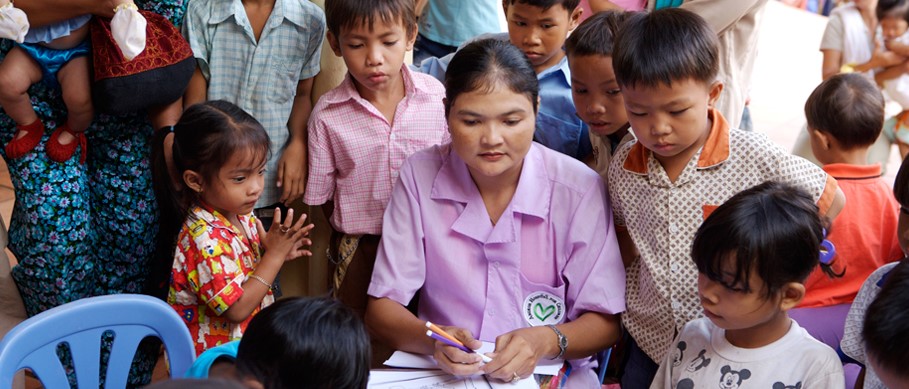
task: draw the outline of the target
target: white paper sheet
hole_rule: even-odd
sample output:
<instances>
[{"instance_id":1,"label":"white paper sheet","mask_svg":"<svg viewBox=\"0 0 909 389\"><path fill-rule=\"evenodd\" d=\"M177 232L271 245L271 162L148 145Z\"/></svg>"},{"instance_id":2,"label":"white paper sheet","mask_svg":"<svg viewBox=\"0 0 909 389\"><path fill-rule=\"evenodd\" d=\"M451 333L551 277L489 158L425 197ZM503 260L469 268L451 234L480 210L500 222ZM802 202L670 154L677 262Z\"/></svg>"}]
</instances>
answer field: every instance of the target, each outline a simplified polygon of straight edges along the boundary
<instances>
[{"instance_id":1,"label":"white paper sheet","mask_svg":"<svg viewBox=\"0 0 909 389\"><path fill-rule=\"evenodd\" d=\"M375 370L370 372L368 388L373 389L538 389L539 386L534 379L530 377L510 383L495 382L483 376L465 377L459 378L443 373L439 370Z\"/></svg>"},{"instance_id":2,"label":"white paper sheet","mask_svg":"<svg viewBox=\"0 0 909 389\"><path fill-rule=\"evenodd\" d=\"M402 368L423 369L439 369L432 357L428 355L420 355L401 351L397 351L388 359L383 363L387 366ZM534 374L551 375L557 375L563 364L563 360L544 360L539 361L534 371ZM478 351L483 354L492 352L495 348L495 344L490 342L484 342Z\"/></svg>"}]
</instances>

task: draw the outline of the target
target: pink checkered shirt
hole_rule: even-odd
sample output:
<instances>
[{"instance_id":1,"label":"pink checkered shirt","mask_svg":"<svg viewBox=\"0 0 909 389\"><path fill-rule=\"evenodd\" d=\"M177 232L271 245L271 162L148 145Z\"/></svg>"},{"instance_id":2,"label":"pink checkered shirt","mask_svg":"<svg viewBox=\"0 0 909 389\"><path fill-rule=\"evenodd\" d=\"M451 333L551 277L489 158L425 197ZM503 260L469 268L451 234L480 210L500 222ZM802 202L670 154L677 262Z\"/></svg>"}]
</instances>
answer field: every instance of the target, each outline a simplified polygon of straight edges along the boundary
<instances>
[{"instance_id":1,"label":"pink checkered shirt","mask_svg":"<svg viewBox=\"0 0 909 389\"><path fill-rule=\"evenodd\" d=\"M406 97L398 104L392 126L374 106L359 95L349 74L341 84L321 97L313 109L308 126L309 136L309 175L304 198L306 204L317 205L333 199L334 209L330 222L336 230L349 234L381 234L383 214L404 160L415 152L433 145L447 143L450 139L443 107L444 87L435 78L419 73L411 72L405 64L402 68Z\"/></svg>"}]
</instances>

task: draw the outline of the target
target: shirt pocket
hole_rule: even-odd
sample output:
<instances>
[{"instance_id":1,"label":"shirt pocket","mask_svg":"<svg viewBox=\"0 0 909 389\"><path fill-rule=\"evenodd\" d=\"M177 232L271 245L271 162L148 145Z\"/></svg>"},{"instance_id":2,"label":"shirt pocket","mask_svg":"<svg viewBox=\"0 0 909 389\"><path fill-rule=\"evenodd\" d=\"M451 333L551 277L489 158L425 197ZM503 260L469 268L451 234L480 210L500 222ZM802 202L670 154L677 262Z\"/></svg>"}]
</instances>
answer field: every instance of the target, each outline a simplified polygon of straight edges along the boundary
<instances>
[{"instance_id":1,"label":"shirt pocket","mask_svg":"<svg viewBox=\"0 0 909 389\"><path fill-rule=\"evenodd\" d=\"M267 70L271 73L269 76L269 99L278 103L284 103L294 98L298 82L299 68L299 62L285 56L276 55L272 57Z\"/></svg>"},{"instance_id":2,"label":"shirt pocket","mask_svg":"<svg viewBox=\"0 0 909 389\"><path fill-rule=\"evenodd\" d=\"M534 140L549 148L578 159L580 139L582 130L582 125L580 120L569 122L539 111L534 136Z\"/></svg>"},{"instance_id":3,"label":"shirt pocket","mask_svg":"<svg viewBox=\"0 0 909 389\"><path fill-rule=\"evenodd\" d=\"M563 323L568 312L565 296L565 285L559 281L560 285L552 286L531 281L522 274L520 275L521 289L521 313L525 322L530 326L537 326Z\"/></svg>"}]
</instances>

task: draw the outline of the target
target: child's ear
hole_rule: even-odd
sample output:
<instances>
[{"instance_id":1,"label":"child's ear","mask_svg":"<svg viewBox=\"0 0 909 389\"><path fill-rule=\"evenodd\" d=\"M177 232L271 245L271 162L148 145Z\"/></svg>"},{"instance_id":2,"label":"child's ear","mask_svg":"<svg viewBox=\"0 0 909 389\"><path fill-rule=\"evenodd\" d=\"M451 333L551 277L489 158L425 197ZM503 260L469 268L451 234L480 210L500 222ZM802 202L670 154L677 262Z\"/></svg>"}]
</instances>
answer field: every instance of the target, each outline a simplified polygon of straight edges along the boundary
<instances>
[{"instance_id":1,"label":"child's ear","mask_svg":"<svg viewBox=\"0 0 909 389\"><path fill-rule=\"evenodd\" d=\"M716 81L709 86L708 102L708 106L712 108L715 107L716 103L720 96L724 88L724 84L719 81Z\"/></svg>"},{"instance_id":2,"label":"child's ear","mask_svg":"<svg viewBox=\"0 0 909 389\"><path fill-rule=\"evenodd\" d=\"M801 302L804 297L806 292L805 287L802 283L796 282L790 282L782 286L780 292L781 296L780 307L781 311L787 311L797 306Z\"/></svg>"},{"instance_id":3,"label":"child's ear","mask_svg":"<svg viewBox=\"0 0 909 389\"><path fill-rule=\"evenodd\" d=\"M334 54L338 57L342 56L340 48L340 44L336 36L329 30L326 34L326 38Z\"/></svg>"},{"instance_id":4,"label":"child's ear","mask_svg":"<svg viewBox=\"0 0 909 389\"><path fill-rule=\"evenodd\" d=\"M203 189L203 182L202 178L200 174L194 171L190 170L186 170L183 174L182 178L187 187L197 193L201 193Z\"/></svg>"},{"instance_id":5,"label":"child's ear","mask_svg":"<svg viewBox=\"0 0 909 389\"><path fill-rule=\"evenodd\" d=\"M407 39L406 50L409 51L413 50L417 37L419 30L418 24L414 24L412 31L409 35L408 33Z\"/></svg>"},{"instance_id":6,"label":"child's ear","mask_svg":"<svg viewBox=\"0 0 909 389\"><path fill-rule=\"evenodd\" d=\"M252 389L264 389L264 385L260 382L254 378L250 377L244 377L244 378L240 380L242 385L247 388Z\"/></svg>"},{"instance_id":7,"label":"child's ear","mask_svg":"<svg viewBox=\"0 0 909 389\"><path fill-rule=\"evenodd\" d=\"M823 147L824 150L828 150L831 149L832 139L827 133L816 129L809 128L809 133L810 137L814 140L813 144Z\"/></svg>"},{"instance_id":8,"label":"child's ear","mask_svg":"<svg viewBox=\"0 0 909 389\"><path fill-rule=\"evenodd\" d=\"M570 14L569 23L569 33L574 31L580 23L581 17L583 13L583 8L579 6L574 9L574 11Z\"/></svg>"}]
</instances>

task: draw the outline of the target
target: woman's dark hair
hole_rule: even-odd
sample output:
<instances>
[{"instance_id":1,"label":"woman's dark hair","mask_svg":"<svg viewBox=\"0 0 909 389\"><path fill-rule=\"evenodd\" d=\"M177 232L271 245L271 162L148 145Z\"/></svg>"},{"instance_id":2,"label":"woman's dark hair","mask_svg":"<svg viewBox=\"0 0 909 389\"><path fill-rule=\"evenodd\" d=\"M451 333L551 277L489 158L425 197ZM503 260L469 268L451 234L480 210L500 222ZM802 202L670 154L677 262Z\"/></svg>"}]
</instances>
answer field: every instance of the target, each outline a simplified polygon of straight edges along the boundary
<instances>
[{"instance_id":1,"label":"woman's dark hair","mask_svg":"<svg viewBox=\"0 0 909 389\"><path fill-rule=\"evenodd\" d=\"M514 92L526 96L531 102L535 114L538 108L539 83L532 65L523 52L509 42L496 39L483 39L470 43L456 52L449 65L445 75L446 97L445 109L447 117L456 99L462 94L476 91L483 92L490 92L499 85L505 86Z\"/></svg>"},{"instance_id":2,"label":"woman's dark hair","mask_svg":"<svg viewBox=\"0 0 909 389\"><path fill-rule=\"evenodd\" d=\"M822 82L812 93L807 100L804 108L809 128L830 134L845 149L849 150L861 147L869 147L874 143L880 134L884 121L884 100L880 90L866 77L856 72L836 75Z\"/></svg>"},{"instance_id":3,"label":"woman's dark hair","mask_svg":"<svg viewBox=\"0 0 909 389\"><path fill-rule=\"evenodd\" d=\"M218 100L196 104L186 109L178 123L173 128L173 139L172 154L173 166L179 177L171 177L165 158L164 145L170 129L163 129L156 132L153 142L153 185L160 214L156 253L149 278L148 285L151 290L161 290L161 283L166 282L172 265L176 238L189 213L190 208L198 200L196 192L183 189L182 174L188 170L198 172L205 183L215 179L220 169L238 152L246 152L255 164L265 163L271 156L270 141L262 125L249 114L230 102Z\"/></svg>"},{"instance_id":4,"label":"woman's dark hair","mask_svg":"<svg viewBox=\"0 0 909 389\"><path fill-rule=\"evenodd\" d=\"M770 297L789 282L803 282L820 262L820 244L824 239L825 222L819 215L819 210L811 196L804 191L789 184L771 181L760 184L735 195L715 210L704 222L696 232L691 254L699 271L713 281L721 283L728 288L750 292L752 285L747 284L753 270L766 284L765 296ZM724 275L723 266L733 260L734 277L731 281ZM834 276L828 265L821 265L828 275Z\"/></svg>"},{"instance_id":5,"label":"woman's dark hair","mask_svg":"<svg viewBox=\"0 0 909 389\"><path fill-rule=\"evenodd\" d=\"M866 354L890 373L904 379L909 379L909 373L906 369L906 363L909 359L909 302L909 260L903 259L887 273L885 281L878 295L868 307L866 312L862 329L862 335L865 345Z\"/></svg>"},{"instance_id":6,"label":"woman's dark hair","mask_svg":"<svg viewBox=\"0 0 909 389\"><path fill-rule=\"evenodd\" d=\"M336 300L325 298L311 298L298 297L282 299L259 312L250 322L240 343L236 361L237 372L240 377L251 377L263 384L266 389L286 389L303 387L318 389L361 389L367 386L371 355L369 337L361 320L348 308Z\"/></svg>"}]
</instances>

